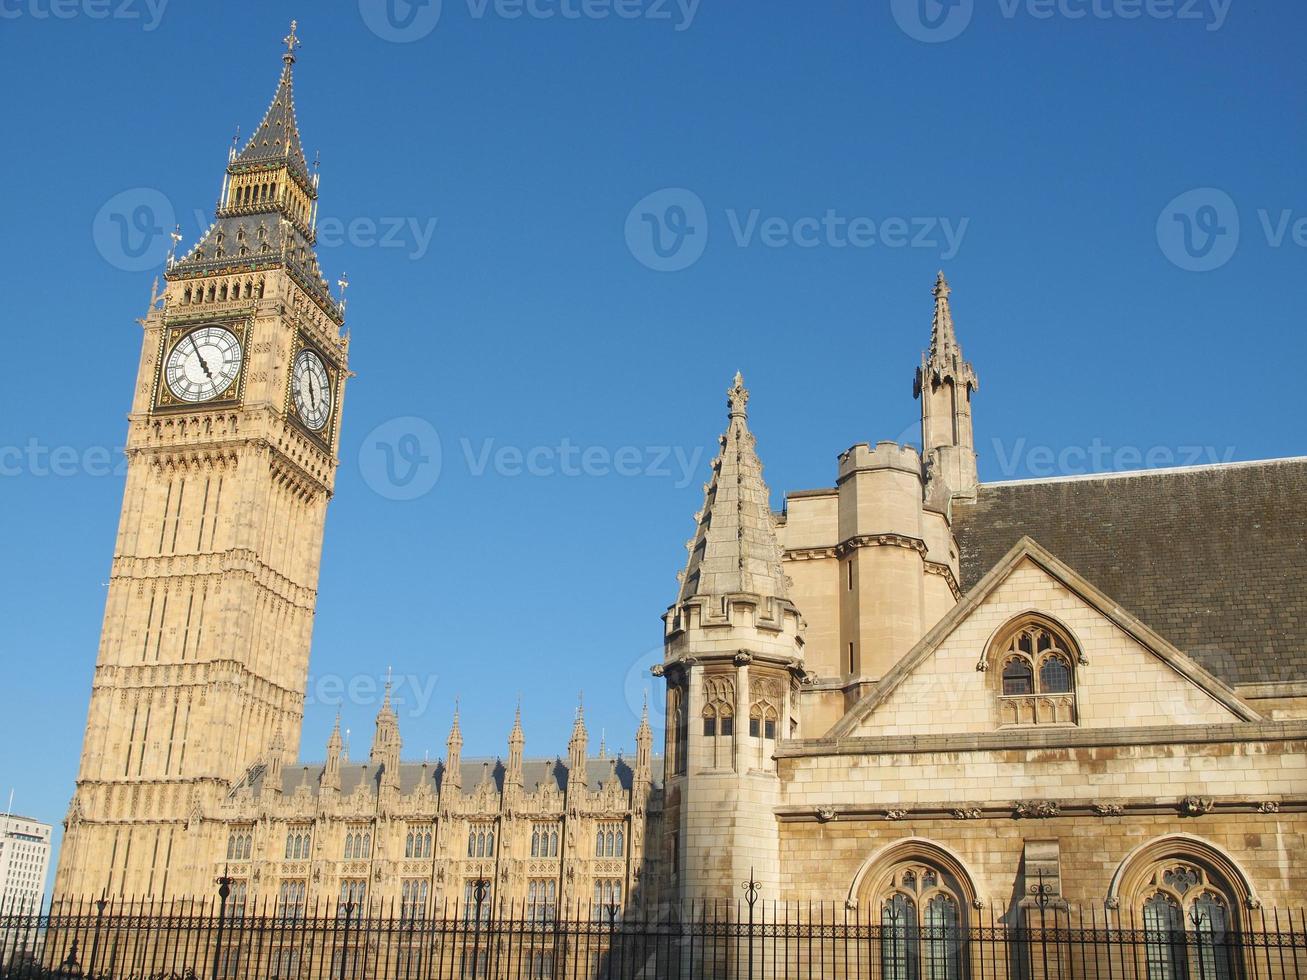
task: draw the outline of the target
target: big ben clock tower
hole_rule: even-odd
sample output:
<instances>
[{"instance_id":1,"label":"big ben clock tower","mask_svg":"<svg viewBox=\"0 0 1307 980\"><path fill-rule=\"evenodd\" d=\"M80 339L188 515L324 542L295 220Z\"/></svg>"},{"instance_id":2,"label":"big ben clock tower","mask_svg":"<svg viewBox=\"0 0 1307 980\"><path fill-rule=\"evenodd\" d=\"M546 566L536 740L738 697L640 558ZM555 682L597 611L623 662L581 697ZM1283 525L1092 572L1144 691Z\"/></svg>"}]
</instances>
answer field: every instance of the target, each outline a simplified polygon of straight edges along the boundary
<instances>
[{"instance_id":1,"label":"big ben clock tower","mask_svg":"<svg viewBox=\"0 0 1307 980\"><path fill-rule=\"evenodd\" d=\"M221 851L211 814L233 784L256 764L297 758L325 519L337 465L338 432L348 353L343 301L334 299L314 255L318 176L306 163L295 118L292 79L298 40L293 23L275 96L260 125L243 149L231 151L214 222L192 249L168 265L165 288L143 320L144 335L127 441L128 470L81 760L56 882L57 894L168 897L211 893L212 855Z\"/></svg>"}]
</instances>

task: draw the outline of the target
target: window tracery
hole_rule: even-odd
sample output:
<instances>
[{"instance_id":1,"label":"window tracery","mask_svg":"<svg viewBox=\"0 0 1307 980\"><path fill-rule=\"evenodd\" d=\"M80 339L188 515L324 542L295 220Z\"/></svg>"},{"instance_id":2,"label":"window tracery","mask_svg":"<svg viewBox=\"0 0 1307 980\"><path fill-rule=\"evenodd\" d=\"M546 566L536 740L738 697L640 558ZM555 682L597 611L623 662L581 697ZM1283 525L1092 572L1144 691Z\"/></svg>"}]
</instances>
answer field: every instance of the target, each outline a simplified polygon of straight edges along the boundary
<instances>
[{"instance_id":1,"label":"window tracery","mask_svg":"<svg viewBox=\"0 0 1307 980\"><path fill-rule=\"evenodd\" d=\"M1076 665L1079 659L1074 643L1064 632L1042 618L1028 617L1006 631L1001 642L994 647L994 656L1000 667L998 674L998 704L1000 725L1073 724L1077 722L1075 683Z\"/></svg>"}]
</instances>

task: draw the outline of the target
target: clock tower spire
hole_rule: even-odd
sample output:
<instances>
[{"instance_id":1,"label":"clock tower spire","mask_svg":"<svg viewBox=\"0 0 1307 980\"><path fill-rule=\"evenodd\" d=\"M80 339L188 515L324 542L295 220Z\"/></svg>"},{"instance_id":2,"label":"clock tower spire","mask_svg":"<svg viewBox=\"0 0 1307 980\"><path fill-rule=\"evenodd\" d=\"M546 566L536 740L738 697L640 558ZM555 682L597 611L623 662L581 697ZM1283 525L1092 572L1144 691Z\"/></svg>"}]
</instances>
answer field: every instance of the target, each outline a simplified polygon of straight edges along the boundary
<instances>
[{"instance_id":1,"label":"clock tower spire","mask_svg":"<svg viewBox=\"0 0 1307 980\"><path fill-rule=\"evenodd\" d=\"M192 247L168 262L165 291L147 315L129 422L126 483L75 795L56 882L59 895L208 895L223 831L213 818L222 799L275 749L288 760L298 756L325 517L337 467L338 430L348 359L343 307L331 294L314 250L318 176L306 163L295 115L292 78L300 37L292 23L273 100L246 145L229 153L215 220Z\"/></svg>"}]
</instances>

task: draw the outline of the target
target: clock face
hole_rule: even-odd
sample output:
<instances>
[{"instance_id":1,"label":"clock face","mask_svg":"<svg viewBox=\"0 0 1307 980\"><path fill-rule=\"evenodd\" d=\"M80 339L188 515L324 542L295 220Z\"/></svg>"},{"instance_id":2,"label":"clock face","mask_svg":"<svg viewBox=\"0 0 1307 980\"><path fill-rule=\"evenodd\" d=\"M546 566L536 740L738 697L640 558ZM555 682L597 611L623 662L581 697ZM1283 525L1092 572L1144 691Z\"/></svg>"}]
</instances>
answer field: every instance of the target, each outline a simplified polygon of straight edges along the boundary
<instances>
[{"instance_id":1,"label":"clock face","mask_svg":"<svg viewBox=\"0 0 1307 980\"><path fill-rule=\"evenodd\" d=\"M311 431L318 432L324 428L331 415L332 394L329 374L321 357L315 351L304 349L296 356L293 366L291 384L294 403L301 420Z\"/></svg>"},{"instance_id":2,"label":"clock face","mask_svg":"<svg viewBox=\"0 0 1307 980\"><path fill-rule=\"evenodd\" d=\"M195 403L214 399L228 390L239 375L243 356L239 341L232 332L220 326L210 325L192 331L175 344L168 356L165 367L165 379L171 393L182 401Z\"/></svg>"}]
</instances>

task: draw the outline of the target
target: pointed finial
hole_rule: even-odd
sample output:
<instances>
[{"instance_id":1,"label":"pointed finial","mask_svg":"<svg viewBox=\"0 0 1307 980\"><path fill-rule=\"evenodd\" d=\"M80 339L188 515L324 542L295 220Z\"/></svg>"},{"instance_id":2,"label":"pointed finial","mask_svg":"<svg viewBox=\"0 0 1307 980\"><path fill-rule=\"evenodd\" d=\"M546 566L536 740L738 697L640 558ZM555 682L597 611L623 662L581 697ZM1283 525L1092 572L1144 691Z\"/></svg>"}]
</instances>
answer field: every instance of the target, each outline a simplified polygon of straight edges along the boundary
<instances>
[{"instance_id":1,"label":"pointed finial","mask_svg":"<svg viewBox=\"0 0 1307 980\"><path fill-rule=\"evenodd\" d=\"M342 312L346 309L346 292L350 284L348 278L347 273L342 272L341 278L336 282L340 292L339 305Z\"/></svg>"},{"instance_id":2,"label":"pointed finial","mask_svg":"<svg viewBox=\"0 0 1307 980\"><path fill-rule=\"evenodd\" d=\"M729 414L731 418L747 418L747 408L750 396L749 391L745 388L742 373L737 371L734 377L732 386L728 391Z\"/></svg>"},{"instance_id":3,"label":"pointed finial","mask_svg":"<svg viewBox=\"0 0 1307 980\"><path fill-rule=\"evenodd\" d=\"M171 269L175 263L176 248L182 239L182 235L180 231L180 224L176 224L173 231L170 233L171 245L167 257L166 264L166 268Z\"/></svg>"},{"instance_id":4,"label":"pointed finial","mask_svg":"<svg viewBox=\"0 0 1307 980\"><path fill-rule=\"evenodd\" d=\"M391 697L393 677L393 667L388 665L385 686L385 692L384 705L389 706L391 702Z\"/></svg>"},{"instance_id":5,"label":"pointed finial","mask_svg":"<svg viewBox=\"0 0 1307 980\"><path fill-rule=\"evenodd\" d=\"M602 760L607 758L606 735L606 728L601 728L601 736L599 748L599 758Z\"/></svg>"},{"instance_id":6,"label":"pointed finial","mask_svg":"<svg viewBox=\"0 0 1307 980\"><path fill-rule=\"evenodd\" d=\"M302 43L297 36L297 20L292 20L290 26L290 33L282 40L287 49L283 59L288 65L294 63L295 59L295 49Z\"/></svg>"},{"instance_id":7,"label":"pointed finial","mask_svg":"<svg viewBox=\"0 0 1307 980\"><path fill-rule=\"evenodd\" d=\"M930 355L945 355L958 347L951 311L949 297L952 291L942 270L938 274L936 283L932 291L935 298L935 309L932 326L931 346Z\"/></svg>"}]
</instances>

